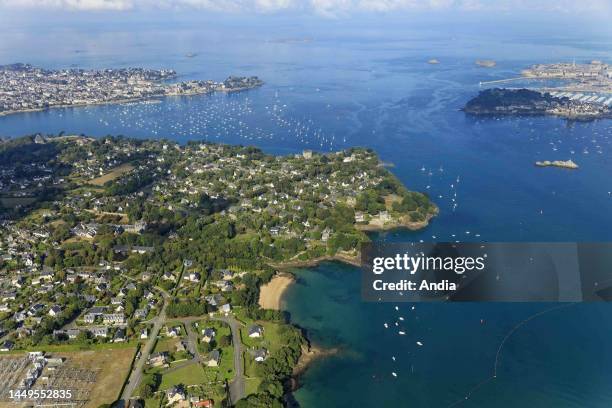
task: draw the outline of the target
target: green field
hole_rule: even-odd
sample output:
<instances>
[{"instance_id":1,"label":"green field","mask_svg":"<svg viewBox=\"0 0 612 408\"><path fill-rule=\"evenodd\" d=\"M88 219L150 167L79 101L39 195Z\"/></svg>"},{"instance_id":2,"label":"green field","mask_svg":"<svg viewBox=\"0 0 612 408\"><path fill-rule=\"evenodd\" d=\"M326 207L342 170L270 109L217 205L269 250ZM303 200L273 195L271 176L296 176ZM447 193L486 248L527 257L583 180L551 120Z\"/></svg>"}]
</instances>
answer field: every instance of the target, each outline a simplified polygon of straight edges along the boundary
<instances>
[{"instance_id":1,"label":"green field","mask_svg":"<svg viewBox=\"0 0 612 408\"><path fill-rule=\"evenodd\" d=\"M43 351L51 353L54 352L64 352L87 351L110 350L116 350L128 348L134 348L140 342L136 340L122 343L98 343L89 345L79 344L46 345L26 348L24 349L14 349L8 352L0 352L0 356L10 354L18 354L33 351Z\"/></svg>"},{"instance_id":2,"label":"green field","mask_svg":"<svg viewBox=\"0 0 612 408\"><path fill-rule=\"evenodd\" d=\"M153 352L157 353L158 352L165 352L172 353L176 351L176 345L180 340L180 338L176 337L178 338L166 338L158 340L156 344L155 345Z\"/></svg>"},{"instance_id":3,"label":"green field","mask_svg":"<svg viewBox=\"0 0 612 408\"><path fill-rule=\"evenodd\" d=\"M216 344L215 349L219 349L221 353L221 361L219 367L205 367L205 369L209 375L209 379L214 382L227 380L230 381L234 378L233 354L234 356L233 345L222 347L219 346L219 339L224 336L231 336L231 329L224 323L219 321L206 319L198 322L199 327L197 329L199 341L201 344L201 330L208 328L213 328L216 332L215 340Z\"/></svg>"},{"instance_id":4,"label":"green field","mask_svg":"<svg viewBox=\"0 0 612 408\"><path fill-rule=\"evenodd\" d=\"M240 332L242 341L246 348L266 348L271 353L277 351L282 345L282 339L279 333L280 325L276 323L261 321L246 321L246 327L241 328ZM248 328L253 324L258 324L264 328L264 333L262 338L250 338L248 335Z\"/></svg>"},{"instance_id":5,"label":"green field","mask_svg":"<svg viewBox=\"0 0 612 408\"><path fill-rule=\"evenodd\" d=\"M175 385L183 384L185 386L201 384L206 381L206 377L204 373L204 369L198 364L190 364L185 367L172 371L166 374L162 374L162 380L159 389L162 390L166 390Z\"/></svg>"},{"instance_id":6,"label":"green field","mask_svg":"<svg viewBox=\"0 0 612 408\"><path fill-rule=\"evenodd\" d=\"M245 393L247 396L251 394L256 394L258 390L258 387L261 382L262 381L258 378L247 378L245 382Z\"/></svg>"}]
</instances>

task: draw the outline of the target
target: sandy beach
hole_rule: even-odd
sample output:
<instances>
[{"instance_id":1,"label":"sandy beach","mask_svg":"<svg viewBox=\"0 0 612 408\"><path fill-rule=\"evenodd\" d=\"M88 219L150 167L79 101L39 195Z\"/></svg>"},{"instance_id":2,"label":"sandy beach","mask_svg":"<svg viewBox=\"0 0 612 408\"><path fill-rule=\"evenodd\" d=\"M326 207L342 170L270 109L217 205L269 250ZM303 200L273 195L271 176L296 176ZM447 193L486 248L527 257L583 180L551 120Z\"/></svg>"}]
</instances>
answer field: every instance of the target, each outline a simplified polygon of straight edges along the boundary
<instances>
[{"instance_id":1,"label":"sandy beach","mask_svg":"<svg viewBox=\"0 0 612 408\"><path fill-rule=\"evenodd\" d=\"M264 285L260 289L259 304L261 308L266 309L280 310L280 301L285 290L294 282L294 277L291 275L284 272L273 277L271 281Z\"/></svg>"}]
</instances>

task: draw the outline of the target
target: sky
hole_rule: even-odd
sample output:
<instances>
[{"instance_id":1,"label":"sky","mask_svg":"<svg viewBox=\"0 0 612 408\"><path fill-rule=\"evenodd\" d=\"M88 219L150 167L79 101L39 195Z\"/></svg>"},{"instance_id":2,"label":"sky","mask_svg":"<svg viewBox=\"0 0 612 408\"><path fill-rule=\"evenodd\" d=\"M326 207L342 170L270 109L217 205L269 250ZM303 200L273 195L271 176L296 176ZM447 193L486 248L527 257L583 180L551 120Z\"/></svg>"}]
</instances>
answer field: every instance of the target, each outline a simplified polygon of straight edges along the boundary
<instances>
[{"instance_id":1,"label":"sky","mask_svg":"<svg viewBox=\"0 0 612 408\"><path fill-rule=\"evenodd\" d=\"M440 11L524 13L534 12L572 15L574 14L612 17L612 0L0 0L0 13L4 10L19 10L92 11L96 12L111 11L130 11L179 10L183 11L198 10L227 13L257 13L268 14L294 12L335 18L349 16L356 13L389 13L419 11Z\"/></svg>"}]
</instances>

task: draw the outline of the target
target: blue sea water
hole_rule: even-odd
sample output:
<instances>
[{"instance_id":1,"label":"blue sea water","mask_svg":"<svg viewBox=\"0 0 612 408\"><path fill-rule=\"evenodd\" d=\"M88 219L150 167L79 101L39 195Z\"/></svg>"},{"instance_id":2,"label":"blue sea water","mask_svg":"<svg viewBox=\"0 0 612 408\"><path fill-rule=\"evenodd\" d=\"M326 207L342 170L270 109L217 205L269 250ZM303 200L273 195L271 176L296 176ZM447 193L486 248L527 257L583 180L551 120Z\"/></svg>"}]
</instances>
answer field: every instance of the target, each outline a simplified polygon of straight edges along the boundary
<instances>
[{"instance_id":1,"label":"blue sea water","mask_svg":"<svg viewBox=\"0 0 612 408\"><path fill-rule=\"evenodd\" d=\"M311 340L319 346L339 348L339 354L317 361L301 380L303 386L296 393L296 399L306 407L323 406L442 407L609 407L612 400L610 387L612 356L609 345L612 328L609 323L609 304L572 305L514 304L493 303L431 304L397 304L399 311L389 304L363 303L360 299L360 270L335 263L326 263L317 268L296 271L298 282L287 291L283 304L291 311L292 319L307 328ZM503 339L518 325L541 311L547 312L520 325L500 349ZM399 330L405 331L406 335L398 335Z\"/></svg>"},{"instance_id":2,"label":"blue sea water","mask_svg":"<svg viewBox=\"0 0 612 408\"><path fill-rule=\"evenodd\" d=\"M372 235L374 239L390 241L606 241L612 239L611 121L581 123L548 117L474 119L460 112L460 107L480 90L479 81L516 76L521 69L536 62L610 60L610 35L593 32L570 35L565 29L508 25L485 34L469 24L438 22L404 24L402 20L321 22L317 20L264 18L255 23L230 19L198 21L187 17L173 21L90 21L2 22L0 48L0 63L25 62L52 68L76 66L86 68L140 66L177 69L181 79L223 79L229 74L261 76L266 86L245 93L165 99L155 104L131 104L55 110L0 117L0 135L11 136L33 133L121 134L138 137L162 137L184 142L195 139L254 145L276 154L290 154L306 148L327 151L354 146L372 147L409 188L427 192L442 210L428 228L418 232L396 231ZM283 302L295 322L306 329L316 344L341 348L339 355L317 362L302 379L303 387L294 394L303 407L325 406L444 407L460 402L458 406L611 407L611 361L612 321L608 305L577 305L550 311L519 326L505 342L498 357L497 378L475 387L492 376L501 341L518 323L555 305L531 304L456 304L398 305L362 303L360 299L359 272L352 267L331 263L296 272L299 282L288 290ZM578 171L535 168L534 161L572 158L581 166ZM496 59L496 68L477 68L475 59ZM395 323L401 315L406 336L398 336ZM430 58L441 60L437 66L426 63Z\"/></svg>"}]
</instances>

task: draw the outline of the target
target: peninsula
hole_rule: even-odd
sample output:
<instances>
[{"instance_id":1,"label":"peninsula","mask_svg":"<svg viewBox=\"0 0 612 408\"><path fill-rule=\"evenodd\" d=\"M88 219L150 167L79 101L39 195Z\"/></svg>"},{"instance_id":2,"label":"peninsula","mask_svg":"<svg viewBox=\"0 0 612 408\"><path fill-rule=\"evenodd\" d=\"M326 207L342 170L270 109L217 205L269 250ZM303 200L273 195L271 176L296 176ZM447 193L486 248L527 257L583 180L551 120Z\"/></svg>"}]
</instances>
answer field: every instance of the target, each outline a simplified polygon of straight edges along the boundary
<instances>
[{"instance_id":1,"label":"peninsula","mask_svg":"<svg viewBox=\"0 0 612 408\"><path fill-rule=\"evenodd\" d=\"M550 93L524 89L513 89L491 88L482 91L467 103L463 109L467 113L475 115L554 115L575 120L588 120L612 117L612 107L589 101L581 101L562 96L554 96Z\"/></svg>"},{"instance_id":2,"label":"peninsula","mask_svg":"<svg viewBox=\"0 0 612 408\"><path fill-rule=\"evenodd\" d=\"M221 83L210 80L194 80L178 82L168 82L177 78L174 70L156 70L140 68L126 68L91 70L75 69L49 70L19 63L15 64L0 66L0 115L5 115L29 111L36 111L59 107L67 107L149 100L169 96L192 95L216 92L235 92L260 86L264 83L258 77L237 77L231 76Z\"/></svg>"},{"instance_id":3,"label":"peninsula","mask_svg":"<svg viewBox=\"0 0 612 408\"><path fill-rule=\"evenodd\" d=\"M140 399L147 406L164 406L189 399L242 406L279 406L307 342L298 328L292 325L278 309L281 291L291 283L290 275L276 273L286 265L332 258L352 259L358 255L361 243L369 239L361 227L424 226L439 209L423 194L409 190L381 164L373 150L358 148L323 154L309 151L287 156L271 156L255 148L190 141L185 146L169 140L145 140L120 137L50 136L38 135L1 141L0 147L0 352L17 356L24 370L6 380L10 390L25 380L30 388L40 387L44 378L63 375L78 363L84 380L77 383L83 393L63 399L63 404L81 400L94 407L120 399ZM111 358L117 365L99 372L96 367ZM85 381L96 373L107 380ZM9 395L0 392L0 402L8 401ZM25 370L36 364L38 370Z\"/></svg>"}]
</instances>

